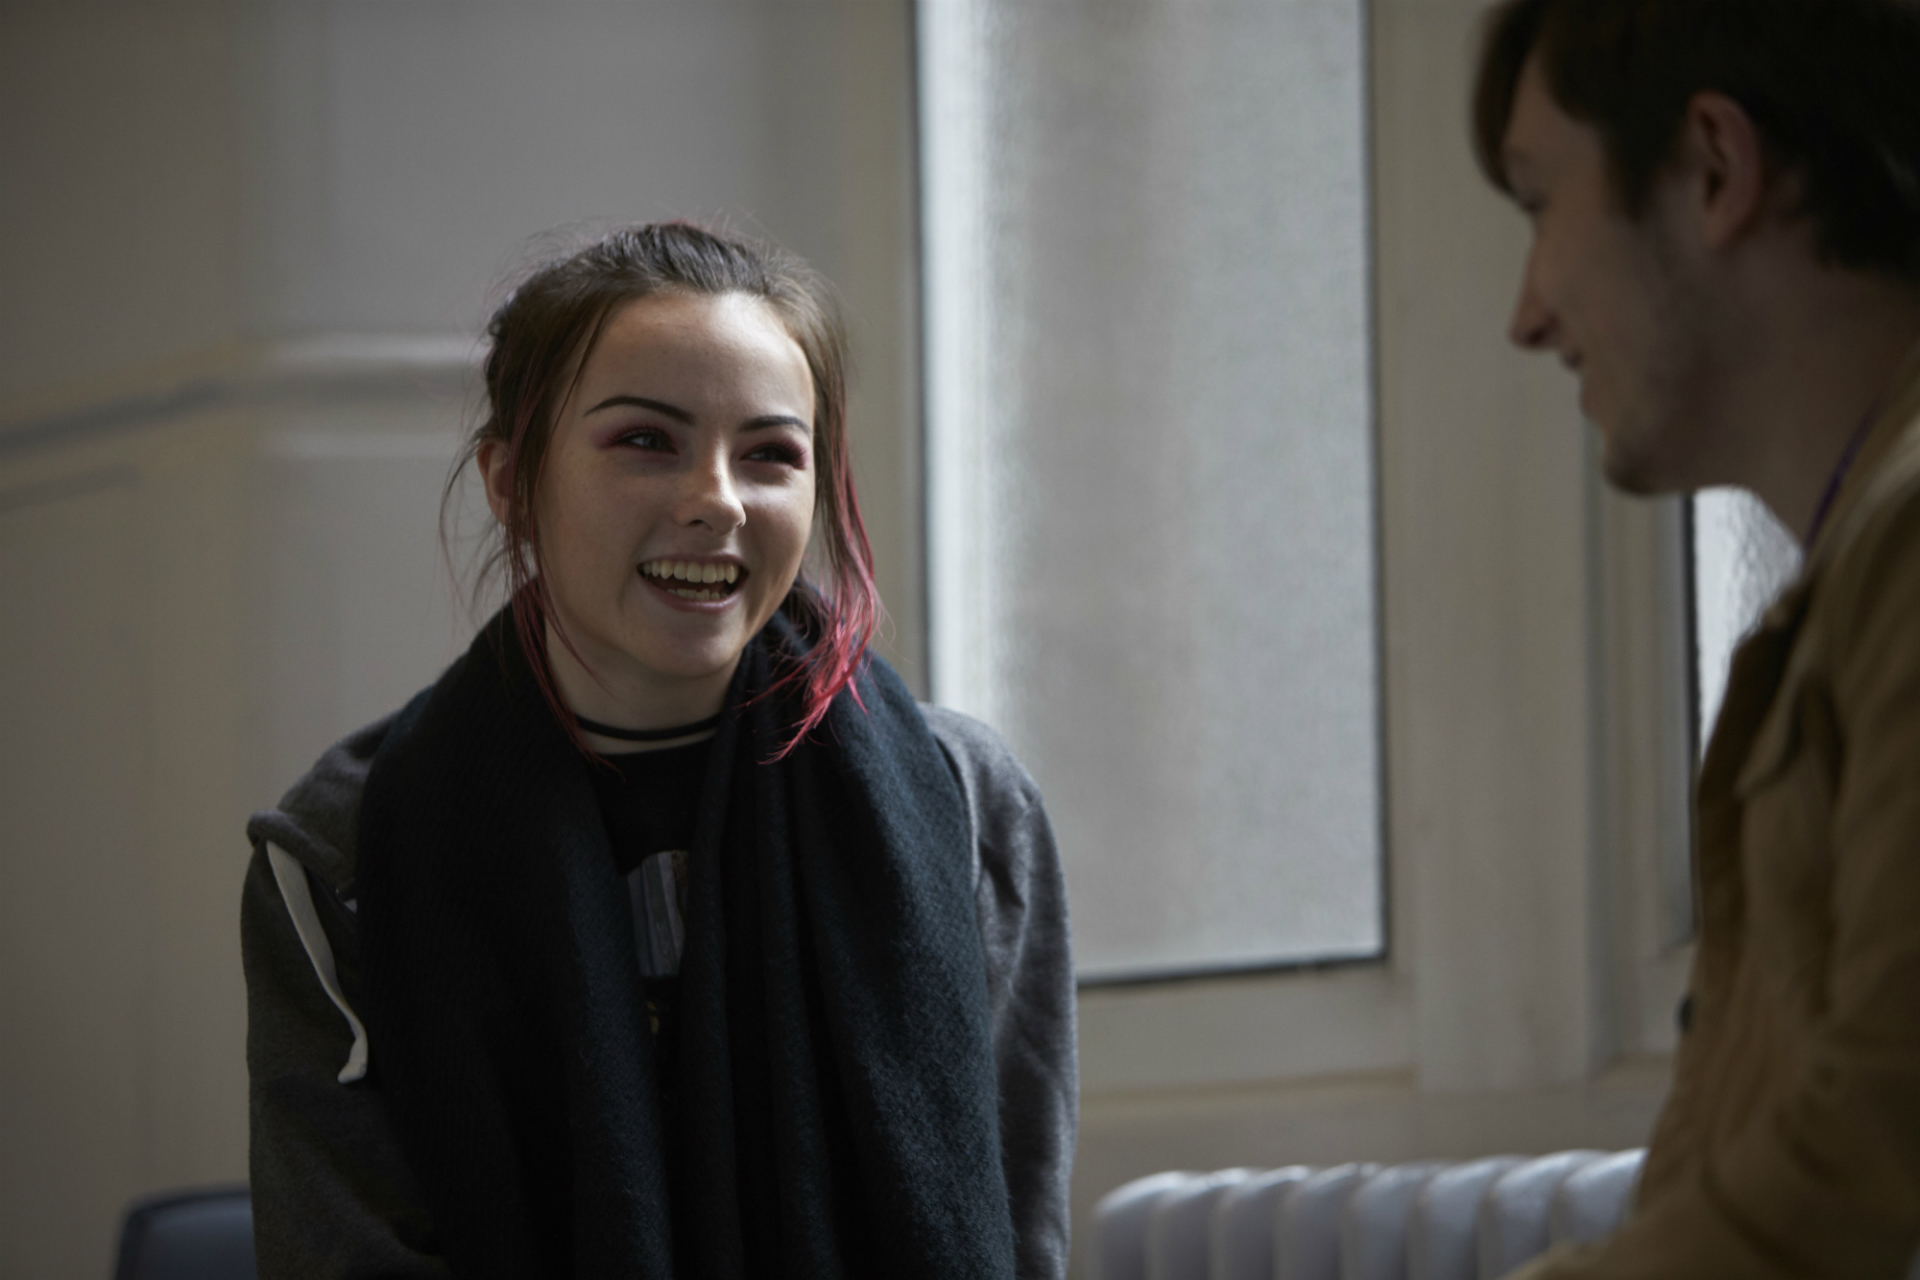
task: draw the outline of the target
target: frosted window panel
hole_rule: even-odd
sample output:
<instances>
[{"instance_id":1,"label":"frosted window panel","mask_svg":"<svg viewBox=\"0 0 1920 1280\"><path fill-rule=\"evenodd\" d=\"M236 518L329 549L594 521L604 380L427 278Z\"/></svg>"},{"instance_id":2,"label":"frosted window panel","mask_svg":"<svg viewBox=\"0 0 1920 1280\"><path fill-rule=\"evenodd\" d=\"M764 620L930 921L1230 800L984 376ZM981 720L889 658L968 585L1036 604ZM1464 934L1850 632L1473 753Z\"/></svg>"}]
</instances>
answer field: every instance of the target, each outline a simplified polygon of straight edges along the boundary
<instances>
[{"instance_id":1,"label":"frosted window panel","mask_svg":"<svg viewBox=\"0 0 1920 1280\"><path fill-rule=\"evenodd\" d=\"M1741 489L1710 489L1694 494L1692 505L1697 713L1703 750L1723 701L1732 652L1798 570L1802 556L1798 543L1759 500Z\"/></svg>"},{"instance_id":2,"label":"frosted window panel","mask_svg":"<svg viewBox=\"0 0 1920 1280\"><path fill-rule=\"evenodd\" d=\"M997 725L1040 781L1063 845L1082 977L1121 977L1379 954L1382 862L1362 7L1354 1L923 0L920 7L934 696Z\"/></svg>"}]
</instances>

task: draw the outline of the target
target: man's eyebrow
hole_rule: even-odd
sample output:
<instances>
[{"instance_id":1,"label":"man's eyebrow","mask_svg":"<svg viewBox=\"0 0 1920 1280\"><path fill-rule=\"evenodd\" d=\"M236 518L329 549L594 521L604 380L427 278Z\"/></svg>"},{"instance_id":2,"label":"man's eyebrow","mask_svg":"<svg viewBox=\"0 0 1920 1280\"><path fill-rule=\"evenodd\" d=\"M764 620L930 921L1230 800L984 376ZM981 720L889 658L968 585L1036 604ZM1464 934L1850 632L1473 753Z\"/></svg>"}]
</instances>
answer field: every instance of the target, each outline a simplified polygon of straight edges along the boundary
<instances>
[{"instance_id":1,"label":"man's eyebrow","mask_svg":"<svg viewBox=\"0 0 1920 1280\"><path fill-rule=\"evenodd\" d=\"M692 413L675 405L635 395L615 395L604 400L587 411L584 417L612 407L629 406L649 409L688 425L692 425L695 420Z\"/></svg>"}]
</instances>

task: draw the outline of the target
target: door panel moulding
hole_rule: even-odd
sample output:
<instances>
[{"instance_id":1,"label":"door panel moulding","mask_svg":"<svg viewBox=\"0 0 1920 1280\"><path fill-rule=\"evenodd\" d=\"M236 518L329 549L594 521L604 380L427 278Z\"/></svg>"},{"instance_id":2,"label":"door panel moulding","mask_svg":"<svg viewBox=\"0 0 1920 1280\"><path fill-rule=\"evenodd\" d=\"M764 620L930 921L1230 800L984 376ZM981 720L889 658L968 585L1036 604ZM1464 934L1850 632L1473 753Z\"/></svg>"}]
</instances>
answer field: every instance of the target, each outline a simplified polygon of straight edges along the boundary
<instances>
[{"instance_id":1,"label":"door panel moulding","mask_svg":"<svg viewBox=\"0 0 1920 1280\"><path fill-rule=\"evenodd\" d=\"M476 394L482 346L476 339L453 335L335 334L301 339L237 345L201 353L192 359L130 371L0 407L0 459L225 410L311 400L435 397L463 406Z\"/></svg>"}]
</instances>

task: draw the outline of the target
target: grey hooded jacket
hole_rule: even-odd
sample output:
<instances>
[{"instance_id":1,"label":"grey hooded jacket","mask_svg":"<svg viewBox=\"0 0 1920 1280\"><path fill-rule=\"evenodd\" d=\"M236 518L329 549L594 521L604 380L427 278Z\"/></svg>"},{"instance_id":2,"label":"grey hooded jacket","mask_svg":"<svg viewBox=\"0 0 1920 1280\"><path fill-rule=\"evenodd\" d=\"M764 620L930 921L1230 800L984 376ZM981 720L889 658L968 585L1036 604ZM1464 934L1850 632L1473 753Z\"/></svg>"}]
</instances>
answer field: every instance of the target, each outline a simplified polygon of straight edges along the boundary
<instances>
[{"instance_id":1,"label":"grey hooded jacket","mask_svg":"<svg viewBox=\"0 0 1920 1280\"><path fill-rule=\"evenodd\" d=\"M260 1276L344 1279L447 1276L435 1249L433 1228L388 1120L385 1099L365 1074L371 1047L355 1010L362 979L354 921L355 830L361 787L390 720L381 720L337 743L274 809L255 815L248 827L254 850L243 893L242 946L248 993L252 1196ZM1073 987L1064 888L1052 835L1034 782L991 729L958 713L926 706L924 713L965 795L973 838L976 904L984 949L1000 1097L1002 1151L1023 1280L1055 1280L1065 1274L1068 1246L1068 1187L1077 1117Z\"/></svg>"}]
</instances>

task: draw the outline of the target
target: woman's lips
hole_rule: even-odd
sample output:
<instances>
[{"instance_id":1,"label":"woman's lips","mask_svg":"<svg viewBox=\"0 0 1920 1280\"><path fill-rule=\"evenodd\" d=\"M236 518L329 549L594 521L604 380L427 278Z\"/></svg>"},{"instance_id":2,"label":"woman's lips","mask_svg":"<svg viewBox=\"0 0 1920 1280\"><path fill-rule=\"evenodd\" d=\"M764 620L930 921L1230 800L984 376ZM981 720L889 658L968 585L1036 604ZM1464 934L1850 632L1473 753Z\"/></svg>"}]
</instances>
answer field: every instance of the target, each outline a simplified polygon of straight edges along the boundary
<instances>
[{"instance_id":1,"label":"woman's lips","mask_svg":"<svg viewBox=\"0 0 1920 1280\"><path fill-rule=\"evenodd\" d=\"M748 575L748 570L737 562L676 559L657 559L643 562L638 566L639 575L650 585L672 598L693 603L718 603L731 597Z\"/></svg>"}]
</instances>

